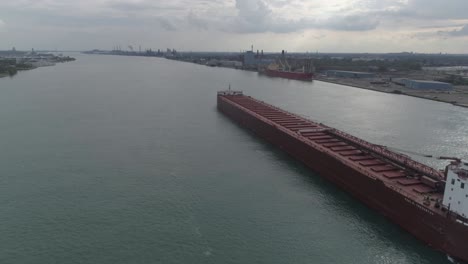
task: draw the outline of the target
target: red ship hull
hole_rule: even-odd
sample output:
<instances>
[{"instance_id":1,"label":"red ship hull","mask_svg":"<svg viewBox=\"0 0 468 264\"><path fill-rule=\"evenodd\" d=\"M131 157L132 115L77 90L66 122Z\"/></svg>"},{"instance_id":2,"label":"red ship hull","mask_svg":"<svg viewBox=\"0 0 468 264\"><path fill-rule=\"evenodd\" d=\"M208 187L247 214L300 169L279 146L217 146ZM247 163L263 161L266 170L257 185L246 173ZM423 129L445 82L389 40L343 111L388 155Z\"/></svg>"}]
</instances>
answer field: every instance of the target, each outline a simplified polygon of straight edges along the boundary
<instances>
[{"instance_id":1,"label":"red ship hull","mask_svg":"<svg viewBox=\"0 0 468 264\"><path fill-rule=\"evenodd\" d=\"M416 199L405 193L385 180L380 179L378 174L372 174L370 169L357 166L348 159L354 150L348 150L344 147L335 147L339 155L330 151L304 139L301 135L300 126L287 120L291 117L301 121L305 119L264 103L243 95L229 96L218 96L217 105L219 111L264 139L283 150L322 176L364 203L371 208L377 211L435 249L446 253L459 260L468 261L468 226L459 222L449 213L434 211L434 208L426 208ZM310 137L317 142L337 141L318 134L309 128L305 133L310 129ZM323 125L308 121L310 123L303 123L303 127L312 125L322 129ZM330 145L334 143L323 143Z\"/></svg>"},{"instance_id":2,"label":"red ship hull","mask_svg":"<svg viewBox=\"0 0 468 264\"><path fill-rule=\"evenodd\" d=\"M267 69L263 72L267 75L273 77L279 77L283 78L299 80L308 81L312 81L313 79L313 73L292 72L285 71L281 71L275 70Z\"/></svg>"}]
</instances>

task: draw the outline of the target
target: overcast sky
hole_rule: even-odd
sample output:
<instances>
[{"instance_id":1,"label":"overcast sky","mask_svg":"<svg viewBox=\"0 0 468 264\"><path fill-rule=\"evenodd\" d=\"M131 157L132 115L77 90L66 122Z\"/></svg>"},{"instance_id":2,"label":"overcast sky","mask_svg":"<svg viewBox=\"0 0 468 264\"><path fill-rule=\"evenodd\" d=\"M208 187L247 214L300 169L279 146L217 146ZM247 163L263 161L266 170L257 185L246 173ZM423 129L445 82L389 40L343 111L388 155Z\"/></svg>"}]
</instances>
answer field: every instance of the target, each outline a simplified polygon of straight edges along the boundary
<instances>
[{"instance_id":1,"label":"overcast sky","mask_svg":"<svg viewBox=\"0 0 468 264\"><path fill-rule=\"evenodd\" d=\"M468 0L165 0L0 0L0 49L10 49L14 46L18 49L59 49L66 50L109 49L118 44L125 50L129 46L158 49L173 48L186 51L236 51L248 49L253 44L255 49L262 49L266 51L279 51L283 49L290 51L349 52L394 52L407 51L439 53L468 53Z\"/></svg>"}]
</instances>

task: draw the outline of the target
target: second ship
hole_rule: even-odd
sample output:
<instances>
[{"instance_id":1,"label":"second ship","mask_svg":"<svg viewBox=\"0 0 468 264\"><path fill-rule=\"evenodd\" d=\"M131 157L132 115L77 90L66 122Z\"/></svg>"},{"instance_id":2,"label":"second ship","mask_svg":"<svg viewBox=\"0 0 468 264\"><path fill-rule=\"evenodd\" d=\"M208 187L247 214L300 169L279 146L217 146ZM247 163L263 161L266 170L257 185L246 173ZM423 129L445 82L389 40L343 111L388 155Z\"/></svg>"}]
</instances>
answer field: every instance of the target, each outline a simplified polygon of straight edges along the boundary
<instances>
[{"instance_id":1,"label":"second ship","mask_svg":"<svg viewBox=\"0 0 468 264\"><path fill-rule=\"evenodd\" d=\"M282 51L282 56L273 63L269 65L264 69L260 70L259 73L264 74L271 77L279 77L283 78L299 80L308 81L312 81L314 77L314 68L311 61L307 60L303 61L299 60L298 63L293 64L289 62L288 61L285 56L284 51Z\"/></svg>"}]
</instances>

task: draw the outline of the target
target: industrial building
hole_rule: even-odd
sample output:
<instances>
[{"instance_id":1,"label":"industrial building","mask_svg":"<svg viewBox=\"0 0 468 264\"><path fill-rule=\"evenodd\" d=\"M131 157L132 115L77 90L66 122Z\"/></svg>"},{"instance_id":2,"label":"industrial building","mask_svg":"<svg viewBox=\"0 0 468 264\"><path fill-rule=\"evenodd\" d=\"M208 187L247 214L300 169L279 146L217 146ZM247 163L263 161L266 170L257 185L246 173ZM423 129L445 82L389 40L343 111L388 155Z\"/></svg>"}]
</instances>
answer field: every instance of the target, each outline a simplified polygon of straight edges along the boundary
<instances>
[{"instance_id":1,"label":"industrial building","mask_svg":"<svg viewBox=\"0 0 468 264\"><path fill-rule=\"evenodd\" d=\"M403 85L407 88L423 90L445 90L443 91L451 90L453 89L453 85L449 83L427 80L420 80L404 79L401 79L393 81L398 84Z\"/></svg>"},{"instance_id":2,"label":"industrial building","mask_svg":"<svg viewBox=\"0 0 468 264\"><path fill-rule=\"evenodd\" d=\"M253 51L246 51L243 55L243 66L246 67L256 67L262 65L267 65L273 62L275 61L273 60L264 58L262 50L261 54L257 51L256 55Z\"/></svg>"},{"instance_id":3,"label":"industrial building","mask_svg":"<svg viewBox=\"0 0 468 264\"><path fill-rule=\"evenodd\" d=\"M331 77L348 78L356 78L361 79L370 78L374 78L376 77L374 73L363 72L345 71L334 70L330 70L326 72L327 77Z\"/></svg>"}]
</instances>

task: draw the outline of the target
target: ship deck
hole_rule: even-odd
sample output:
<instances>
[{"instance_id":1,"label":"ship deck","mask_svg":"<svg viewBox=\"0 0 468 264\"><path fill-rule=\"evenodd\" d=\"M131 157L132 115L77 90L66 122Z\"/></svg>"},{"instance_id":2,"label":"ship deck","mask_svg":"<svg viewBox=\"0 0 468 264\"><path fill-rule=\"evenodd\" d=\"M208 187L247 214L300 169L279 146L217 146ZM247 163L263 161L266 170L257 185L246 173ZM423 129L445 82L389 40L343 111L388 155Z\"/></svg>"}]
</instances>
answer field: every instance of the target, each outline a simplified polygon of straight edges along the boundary
<instances>
[{"instance_id":1,"label":"ship deck","mask_svg":"<svg viewBox=\"0 0 468 264\"><path fill-rule=\"evenodd\" d=\"M442 201L443 194L432 183L437 181L441 182L445 179L442 173L430 167L415 161L404 155L393 152L384 147L370 143L325 125L306 119L250 97L241 95L221 95L223 99L241 108L252 115L315 148L341 161L351 168L360 172L368 177L381 180L386 186L393 189L417 204L421 209L442 215L447 213L440 208L435 208L434 204L436 200Z\"/></svg>"}]
</instances>

